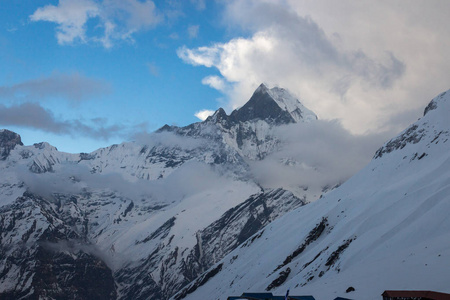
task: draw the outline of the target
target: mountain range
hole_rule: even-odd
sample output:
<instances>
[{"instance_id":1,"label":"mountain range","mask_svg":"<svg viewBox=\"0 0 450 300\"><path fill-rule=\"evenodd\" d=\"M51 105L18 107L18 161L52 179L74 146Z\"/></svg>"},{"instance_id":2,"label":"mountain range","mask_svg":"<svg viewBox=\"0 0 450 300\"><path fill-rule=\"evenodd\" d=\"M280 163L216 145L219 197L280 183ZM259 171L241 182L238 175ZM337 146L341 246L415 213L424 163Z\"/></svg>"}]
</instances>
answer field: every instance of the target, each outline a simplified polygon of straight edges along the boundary
<instances>
[{"instance_id":1,"label":"mountain range","mask_svg":"<svg viewBox=\"0 0 450 300\"><path fill-rule=\"evenodd\" d=\"M323 177L330 170L294 155L285 133L294 129L309 130L319 119L286 90L261 84L245 105L229 114L221 108L204 121L183 127L165 125L153 134L136 136L136 140L86 153L73 154L60 152L46 142L24 147L18 134L4 129L0 133L0 299L226 299L229 295L252 291L269 291L284 294L289 287L293 292L312 294L319 300L342 294L351 286L355 290L349 297L359 299L377 299L384 289L425 289L448 290L445 280L450 260L448 208L450 204L448 193L450 175L448 171L450 123L446 117L450 108L450 93L444 93L432 100L425 110L424 117L381 147L367 166L347 181L348 175ZM265 180L269 173L292 168L308 175L312 180L291 179L289 183Z\"/></svg>"},{"instance_id":2,"label":"mountain range","mask_svg":"<svg viewBox=\"0 0 450 300\"><path fill-rule=\"evenodd\" d=\"M6 130L0 131L1 174L0 207L0 296L11 299L46 298L88 298L95 294L95 299L167 299L273 220L317 196L304 187L299 188L301 196L282 188L265 188L253 178L250 162L259 161L282 147L282 142L274 134L274 129L287 124L315 121L317 117L284 89L271 88L261 85L243 107L228 115L221 108L205 121L184 127L164 126L153 134L139 137L139 141L114 145L89 153L72 154L60 152L46 142L23 146L19 134ZM104 280L103 284L97 284L94 279L99 276Z\"/></svg>"}]
</instances>

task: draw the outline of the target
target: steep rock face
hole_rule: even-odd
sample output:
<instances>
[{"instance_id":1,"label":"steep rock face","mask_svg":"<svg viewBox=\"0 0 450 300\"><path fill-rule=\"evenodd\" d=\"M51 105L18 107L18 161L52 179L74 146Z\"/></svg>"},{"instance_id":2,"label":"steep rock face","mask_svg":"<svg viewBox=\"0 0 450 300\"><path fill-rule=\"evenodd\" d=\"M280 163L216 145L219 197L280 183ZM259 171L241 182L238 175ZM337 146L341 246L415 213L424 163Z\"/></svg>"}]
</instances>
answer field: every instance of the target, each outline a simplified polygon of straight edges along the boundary
<instances>
[{"instance_id":1,"label":"steep rock face","mask_svg":"<svg viewBox=\"0 0 450 300\"><path fill-rule=\"evenodd\" d=\"M112 272L100 258L86 251L89 247L84 234L75 229L70 222L65 222L60 217L54 204L32 194L26 192L23 197L19 198L12 204L1 208L0 221L0 255L1 259L0 272L0 280L1 284L0 297L7 299L35 299L45 297L53 299L116 299L116 294ZM83 217L78 215L78 219Z\"/></svg>"},{"instance_id":2,"label":"steep rock face","mask_svg":"<svg viewBox=\"0 0 450 300\"><path fill-rule=\"evenodd\" d=\"M194 136L201 137L223 143L226 148L231 148L238 152L241 156L254 160L261 160L269 154L279 149L280 141L273 132L274 127L293 123L310 122L317 120L317 116L311 111L305 107L294 97L287 91L277 87L269 89L262 83L256 90L248 102L240 108L235 110L228 116L222 108L218 109L213 115L209 117L203 122L193 124L181 128L173 126L164 126L159 131L170 131L182 136Z\"/></svg>"},{"instance_id":3,"label":"steep rock face","mask_svg":"<svg viewBox=\"0 0 450 300\"><path fill-rule=\"evenodd\" d=\"M23 145L21 141L21 139L20 135L8 130L4 129L0 130L0 160L5 160L9 154L12 149L17 145Z\"/></svg>"},{"instance_id":4,"label":"steep rock face","mask_svg":"<svg viewBox=\"0 0 450 300\"><path fill-rule=\"evenodd\" d=\"M253 195L243 203L229 210L219 219L204 229L197 233L197 243L189 258L196 262L190 263L198 266L199 272L192 276L192 280L205 271L223 258L227 254L242 244L248 239L265 226L280 216L297 207L304 205L304 201L294 196L291 192L281 189L267 191Z\"/></svg>"},{"instance_id":5,"label":"steep rock face","mask_svg":"<svg viewBox=\"0 0 450 300\"><path fill-rule=\"evenodd\" d=\"M198 278L177 294L174 299L199 299L206 297L213 299L221 299L251 291L270 291L276 294L284 294L289 287L291 294L310 294L319 299L328 299L337 296L345 296L346 291L351 292L351 299L377 299L385 289L418 289L450 292L449 286L444 279L450 268L450 220L447 215L450 208L450 120L448 116L450 109L450 93L446 92L433 99L427 107L422 118L380 148L369 165L342 185L315 202L295 210L271 223L203 274L211 274L208 279ZM220 271L212 272L219 265Z\"/></svg>"},{"instance_id":6,"label":"steep rock face","mask_svg":"<svg viewBox=\"0 0 450 300\"><path fill-rule=\"evenodd\" d=\"M121 287L120 293L124 299L166 299L178 292L181 288L196 278L231 251L243 243L252 235L271 221L291 210L304 204L303 200L296 197L291 193L281 189L258 193L251 196L241 204L228 210L216 221L195 233L197 243L191 247L185 248L171 245L174 238L173 229L176 218L170 219L146 238L136 242L148 244L156 243L157 247L142 262L131 264L117 271L116 275L117 281Z\"/></svg>"},{"instance_id":7,"label":"steep rock face","mask_svg":"<svg viewBox=\"0 0 450 300\"><path fill-rule=\"evenodd\" d=\"M264 120L268 123L277 125L302 122L308 122L317 119L317 116L311 111L305 107L294 97L286 90L281 88L276 87L269 89L265 84L261 84L256 90L248 102L242 107L232 112L228 118L234 122L244 122L258 120Z\"/></svg>"},{"instance_id":8,"label":"steep rock face","mask_svg":"<svg viewBox=\"0 0 450 300\"><path fill-rule=\"evenodd\" d=\"M276 125L294 123L295 119L290 114L287 110L283 110L277 103L269 92L269 90L263 83L254 93L248 102L240 108L232 112L229 118L232 122L245 122L257 120L264 120L270 124L278 124Z\"/></svg>"}]
</instances>

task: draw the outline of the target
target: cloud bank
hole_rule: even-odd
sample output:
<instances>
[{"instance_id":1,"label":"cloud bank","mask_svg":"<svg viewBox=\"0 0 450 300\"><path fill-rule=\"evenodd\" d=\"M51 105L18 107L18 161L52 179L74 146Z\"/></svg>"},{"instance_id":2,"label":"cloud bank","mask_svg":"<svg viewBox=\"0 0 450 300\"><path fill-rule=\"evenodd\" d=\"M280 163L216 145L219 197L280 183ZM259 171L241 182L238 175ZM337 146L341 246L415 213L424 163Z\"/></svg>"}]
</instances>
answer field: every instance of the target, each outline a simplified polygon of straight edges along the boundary
<instances>
[{"instance_id":1,"label":"cloud bank","mask_svg":"<svg viewBox=\"0 0 450 300\"><path fill-rule=\"evenodd\" d=\"M390 130L399 131L418 118L425 104L436 94L448 88L450 62L447 49L450 45L448 29L450 22L443 12L450 10L450 3L439 1L382 1L361 3L352 1L327 2L327 5L309 1L243 1L236 0L224 2L224 24L242 31L242 36L225 42L194 48L180 47L177 54L185 63L217 69L221 76L213 79L206 77L203 83L223 92L228 98L228 111L242 105L250 96L255 88L262 82L287 88L299 97L302 102L322 119L340 119L344 127L357 134Z\"/></svg>"},{"instance_id":2,"label":"cloud bank","mask_svg":"<svg viewBox=\"0 0 450 300\"><path fill-rule=\"evenodd\" d=\"M281 139L283 148L260 161L250 162L251 169L254 177L261 186L271 188L283 187L292 190L308 189L319 195L324 187L332 188L336 185L344 182L368 163L377 149L390 137L387 133L355 136L347 130L336 120L332 121L318 120L314 122L281 126L275 129L273 134Z\"/></svg>"},{"instance_id":3,"label":"cloud bank","mask_svg":"<svg viewBox=\"0 0 450 300\"><path fill-rule=\"evenodd\" d=\"M45 173L39 174L31 173L26 167L18 172L19 179L24 182L29 191L45 198L52 200L55 194L79 194L85 191L113 191L125 198L137 201L143 199L150 199L155 203L163 203L168 205L182 201L184 198L229 184L231 184L230 179L219 175L209 166L203 163L197 162L187 162L165 178L153 181L149 181L141 179L131 182L125 179L119 173L99 174L92 174L87 166L76 164L65 164L53 173Z\"/></svg>"}]
</instances>

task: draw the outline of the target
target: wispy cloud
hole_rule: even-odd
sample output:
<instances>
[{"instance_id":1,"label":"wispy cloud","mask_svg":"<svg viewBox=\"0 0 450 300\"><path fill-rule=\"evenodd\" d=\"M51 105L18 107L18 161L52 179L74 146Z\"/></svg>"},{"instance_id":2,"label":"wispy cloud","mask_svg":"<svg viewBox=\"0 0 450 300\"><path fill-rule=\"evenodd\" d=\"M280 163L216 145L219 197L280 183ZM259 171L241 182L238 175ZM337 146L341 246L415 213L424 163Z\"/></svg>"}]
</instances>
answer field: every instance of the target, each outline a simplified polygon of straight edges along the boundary
<instances>
[{"instance_id":1,"label":"wispy cloud","mask_svg":"<svg viewBox=\"0 0 450 300\"><path fill-rule=\"evenodd\" d=\"M134 41L132 35L136 32L142 30L146 30L156 25L164 19L157 10L153 1L123 0L105 0L101 1L85 0L74 1L70 0L60 0L57 5L47 5L38 9L29 17L32 22L43 21L53 22L57 24L56 37L59 44L63 45L78 42L85 43L89 41L94 41L99 42L106 48L112 47L115 41L122 40ZM98 27L103 28L103 34L87 36L88 21L92 21L96 23Z\"/></svg>"},{"instance_id":2,"label":"wispy cloud","mask_svg":"<svg viewBox=\"0 0 450 300\"><path fill-rule=\"evenodd\" d=\"M190 2L194 5L196 9L200 11L205 9L206 7L206 5L205 0L190 0Z\"/></svg>"},{"instance_id":3,"label":"wispy cloud","mask_svg":"<svg viewBox=\"0 0 450 300\"><path fill-rule=\"evenodd\" d=\"M226 92L227 90L227 85L226 81L222 78L218 76L212 75L213 76L208 76L202 79L202 84L207 85L222 92Z\"/></svg>"},{"instance_id":4,"label":"wispy cloud","mask_svg":"<svg viewBox=\"0 0 450 300\"><path fill-rule=\"evenodd\" d=\"M187 28L189 38L194 39L192 38L197 38L198 36L199 31L200 27L199 25L192 25L188 27L188 30Z\"/></svg>"},{"instance_id":5,"label":"wispy cloud","mask_svg":"<svg viewBox=\"0 0 450 300\"><path fill-rule=\"evenodd\" d=\"M338 122L318 120L314 122L288 125L276 128L274 134L281 139L282 148L261 161L250 162L252 172L258 182L264 187L283 187L289 189L299 190L304 187L316 192L319 196L323 187L332 187L338 183L342 183L366 165L379 147L393 133L388 133L365 135L353 135Z\"/></svg>"},{"instance_id":6,"label":"wispy cloud","mask_svg":"<svg viewBox=\"0 0 450 300\"><path fill-rule=\"evenodd\" d=\"M31 101L44 100L50 98L61 98L76 102L103 96L111 92L111 86L105 81L86 77L77 73L68 74L54 73L47 77L32 79L8 86L0 86L0 98Z\"/></svg>"},{"instance_id":7,"label":"wispy cloud","mask_svg":"<svg viewBox=\"0 0 450 300\"><path fill-rule=\"evenodd\" d=\"M105 120L99 120L95 119L90 122L94 125L89 125L79 120L60 120L49 110L36 103L27 103L29 102L16 105L7 107L7 106L0 104L0 125L5 126L15 126L40 130L61 135L84 136L92 138L107 140L112 137L123 135L125 129L122 125L114 124L109 126Z\"/></svg>"},{"instance_id":8,"label":"wispy cloud","mask_svg":"<svg viewBox=\"0 0 450 300\"><path fill-rule=\"evenodd\" d=\"M195 113L194 115L199 119L203 121L207 119L207 117L208 117L214 114L215 111L211 110L204 109L206 110L201 110Z\"/></svg>"},{"instance_id":9,"label":"wispy cloud","mask_svg":"<svg viewBox=\"0 0 450 300\"><path fill-rule=\"evenodd\" d=\"M71 43L75 40L79 40L82 42L86 42L86 24L88 20L99 16L100 10L96 2L89 0L72 1L68 0L61 0L58 5L47 5L36 10L30 17L30 21L46 21L58 24L56 36L59 44L64 44Z\"/></svg>"},{"instance_id":10,"label":"wispy cloud","mask_svg":"<svg viewBox=\"0 0 450 300\"><path fill-rule=\"evenodd\" d=\"M165 203L170 204L181 201L185 198L208 190L213 189L230 184L230 179L219 175L214 171L212 167L203 163L191 161L184 164L169 175L156 181L138 180L131 182L118 173L112 173L92 174L90 168L81 164L73 164L67 165L53 173L36 174L31 172L26 168L18 169L18 176L25 184L29 191L52 200L54 194L75 194L80 193L84 190L93 191L106 190L113 191L126 198L136 200L147 198L153 199L154 203Z\"/></svg>"}]
</instances>

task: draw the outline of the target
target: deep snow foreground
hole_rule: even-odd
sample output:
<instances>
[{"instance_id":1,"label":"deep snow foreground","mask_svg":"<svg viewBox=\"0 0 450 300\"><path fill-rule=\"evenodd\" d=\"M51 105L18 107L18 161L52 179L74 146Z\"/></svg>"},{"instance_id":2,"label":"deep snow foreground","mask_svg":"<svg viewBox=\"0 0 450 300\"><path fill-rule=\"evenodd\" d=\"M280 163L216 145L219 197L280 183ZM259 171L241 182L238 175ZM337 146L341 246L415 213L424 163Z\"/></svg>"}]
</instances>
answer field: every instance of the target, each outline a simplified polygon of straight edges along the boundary
<instances>
[{"instance_id":1,"label":"deep snow foreground","mask_svg":"<svg viewBox=\"0 0 450 300\"><path fill-rule=\"evenodd\" d=\"M177 294L173 299L224 299L232 295L240 295L244 292L263 292L269 290L275 294L284 294L289 287L292 295L312 295L319 300L331 299L340 296L356 299L380 299L382 291L404 289L450 292L450 125L450 90L434 98L427 107L422 118L378 150L373 159L364 169L336 189L317 201L297 209L274 221L220 261L202 276ZM348 287L354 287L355 291L345 294Z\"/></svg>"}]
</instances>

